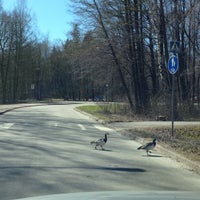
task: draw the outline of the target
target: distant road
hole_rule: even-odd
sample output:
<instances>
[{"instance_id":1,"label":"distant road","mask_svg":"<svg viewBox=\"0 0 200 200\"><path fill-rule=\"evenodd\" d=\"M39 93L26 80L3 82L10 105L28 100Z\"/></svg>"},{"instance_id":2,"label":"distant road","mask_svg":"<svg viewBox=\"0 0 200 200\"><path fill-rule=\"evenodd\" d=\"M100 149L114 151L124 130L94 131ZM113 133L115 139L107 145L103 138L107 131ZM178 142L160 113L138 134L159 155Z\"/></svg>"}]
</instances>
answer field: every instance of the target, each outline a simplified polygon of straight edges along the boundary
<instances>
[{"instance_id":1,"label":"distant road","mask_svg":"<svg viewBox=\"0 0 200 200\"><path fill-rule=\"evenodd\" d=\"M92 119L88 116L74 110L77 104L70 104L68 105L48 105L33 107L27 107L14 110L6 113L0 116L0 199L5 200L33 196L63 193L89 191L131 190L142 191L166 191L171 190L200 191L200 176L184 168L183 165L172 160L167 156L160 153L158 149L153 152L151 156L147 157L145 152L136 150L140 143L130 140L115 130L107 127ZM106 151L94 150L94 146L90 146L90 141L103 137L105 132L110 133L107 145L105 145Z\"/></svg>"},{"instance_id":2,"label":"distant road","mask_svg":"<svg viewBox=\"0 0 200 200\"><path fill-rule=\"evenodd\" d=\"M134 122L117 122L112 123L112 126L116 128L118 130L120 130L132 128L141 128L158 127L171 127L172 122L170 121L136 121ZM198 121L175 121L174 124L174 126L189 126L200 125L200 122Z\"/></svg>"}]
</instances>

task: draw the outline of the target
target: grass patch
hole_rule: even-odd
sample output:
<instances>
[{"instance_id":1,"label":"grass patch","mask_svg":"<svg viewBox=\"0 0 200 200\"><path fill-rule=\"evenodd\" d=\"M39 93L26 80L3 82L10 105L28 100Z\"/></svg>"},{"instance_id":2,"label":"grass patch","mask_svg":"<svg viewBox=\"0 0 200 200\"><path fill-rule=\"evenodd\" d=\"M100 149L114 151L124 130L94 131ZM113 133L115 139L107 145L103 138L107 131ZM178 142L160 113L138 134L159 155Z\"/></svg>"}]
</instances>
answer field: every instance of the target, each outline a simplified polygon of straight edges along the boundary
<instances>
[{"instance_id":1,"label":"grass patch","mask_svg":"<svg viewBox=\"0 0 200 200\"><path fill-rule=\"evenodd\" d=\"M125 122L139 120L150 120L145 116L141 116L135 115L132 113L130 108L128 104L122 103L103 103L101 104L91 105L81 106L76 108L87 113L91 114L100 119L103 120L108 123L113 122Z\"/></svg>"},{"instance_id":2,"label":"grass patch","mask_svg":"<svg viewBox=\"0 0 200 200\"><path fill-rule=\"evenodd\" d=\"M81 106L76 108L82 111L86 112L93 115L98 118L105 121L105 122L128 121L133 120L133 115L131 114L129 106L127 104L113 103L102 103L104 104L89 105Z\"/></svg>"},{"instance_id":3,"label":"grass patch","mask_svg":"<svg viewBox=\"0 0 200 200\"><path fill-rule=\"evenodd\" d=\"M86 112L95 116L104 121L109 123L110 122L132 121L134 117L130 111L130 108L128 104L118 103L103 103L101 104L91 105L81 106L76 108L80 110Z\"/></svg>"},{"instance_id":4,"label":"grass patch","mask_svg":"<svg viewBox=\"0 0 200 200\"><path fill-rule=\"evenodd\" d=\"M98 118L102 120L108 121L109 120L109 116L106 115L103 111L101 106L99 105L87 105L83 106L80 106L76 108L82 111L90 114L93 115Z\"/></svg>"}]
</instances>

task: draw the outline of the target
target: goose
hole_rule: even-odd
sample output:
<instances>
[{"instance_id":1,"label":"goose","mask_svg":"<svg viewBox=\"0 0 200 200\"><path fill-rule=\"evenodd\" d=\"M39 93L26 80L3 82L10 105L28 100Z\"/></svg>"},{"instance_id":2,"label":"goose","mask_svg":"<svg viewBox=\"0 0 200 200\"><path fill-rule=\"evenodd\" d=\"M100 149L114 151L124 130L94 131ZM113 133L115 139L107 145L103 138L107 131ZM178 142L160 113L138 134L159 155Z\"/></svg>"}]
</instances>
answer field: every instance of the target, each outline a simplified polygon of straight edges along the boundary
<instances>
[{"instance_id":1,"label":"goose","mask_svg":"<svg viewBox=\"0 0 200 200\"><path fill-rule=\"evenodd\" d=\"M150 153L152 152L150 150L154 149L156 145L156 139L156 138L152 140L154 141L144 144L146 145L143 145L137 148L139 151L141 149L146 150L147 155L150 155L147 153L151 152Z\"/></svg>"},{"instance_id":2,"label":"goose","mask_svg":"<svg viewBox=\"0 0 200 200\"><path fill-rule=\"evenodd\" d=\"M105 137L103 138L101 138L95 141L92 141L89 143L94 144L95 144L95 148L97 151L97 147L100 146L102 150L104 150L103 146L106 144L107 140L107 135L109 135L109 133L105 133Z\"/></svg>"}]
</instances>

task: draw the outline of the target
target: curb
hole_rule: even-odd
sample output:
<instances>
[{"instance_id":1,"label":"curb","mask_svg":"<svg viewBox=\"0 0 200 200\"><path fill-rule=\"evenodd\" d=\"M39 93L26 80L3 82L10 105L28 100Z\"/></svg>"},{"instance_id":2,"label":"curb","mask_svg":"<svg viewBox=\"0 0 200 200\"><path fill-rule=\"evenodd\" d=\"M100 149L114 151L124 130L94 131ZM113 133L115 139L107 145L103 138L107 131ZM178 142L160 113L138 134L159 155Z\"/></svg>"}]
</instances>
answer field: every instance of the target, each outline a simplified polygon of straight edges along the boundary
<instances>
[{"instance_id":1,"label":"curb","mask_svg":"<svg viewBox=\"0 0 200 200\"><path fill-rule=\"evenodd\" d=\"M33 104L25 105L21 105L17 104L19 105L18 107L16 103L16 106L12 106L11 104L10 108L0 108L0 115L2 115L13 110L14 110L27 107L42 106L46 104ZM7 105L5 106L10 106L8 105ZM4 106L3 104L2 106Z\"/></svg>"}]
</instances>

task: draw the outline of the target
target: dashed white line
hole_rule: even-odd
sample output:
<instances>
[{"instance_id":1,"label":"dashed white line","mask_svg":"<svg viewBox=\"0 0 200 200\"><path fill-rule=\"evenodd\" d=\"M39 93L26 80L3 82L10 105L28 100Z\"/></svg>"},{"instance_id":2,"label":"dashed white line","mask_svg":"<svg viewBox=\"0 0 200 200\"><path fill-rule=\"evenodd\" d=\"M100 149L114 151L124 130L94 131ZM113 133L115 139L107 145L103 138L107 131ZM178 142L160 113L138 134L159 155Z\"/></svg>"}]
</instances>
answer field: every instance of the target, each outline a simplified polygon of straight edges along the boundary
<instances>
[{"instance_id":1,"label":"dashed white line","mask_svg":"<svg viewBox=\"0 0 200 200\"><path fill-rule=\"evenodd\" d=\"M0 124L0 128L4 129L8 129L12 127L14 124L15 123L2 123L4 124Z\"/></svg>"},{"instance_id":2,"label":"dashed white line","mask_svg":"<svg viewBox=\"0 0 200 200\"><path fill-rule=\"evenodd\" d=\"M94 125L95 128L100 130L103 131L107 131L110 132L114 130L107 127L96 125Z\"/></svg>"},{"instance_id":3,"label":"dashed white line","mask_svg":"<svg viewBox=\"0 0 200 200\"><path fill-rule=\"evenodd\" d=\"M78 124L78 126L79 126L81 130L86 130L86 129L82 124Z\"/></svg>"},{"instance_id":4,"label":"dashed white line","mask_svg":"<svg viewBox=\"0 0 200 200\"><path fill-rule=\"evenodd\" d=\"M54 123L54 127L55 125L57 128L58 124L59 123Z\"/></svg>"},{"instance_id":5,"label":"dashed white line","mask_svg":"<svg viewBox=\"0 0 200 200\"><path fill-rule=\"evenodd\" d=\"M55 121L49 121L51 122L47 122L49 126L53 126L57 127L59 124Z\"/></svg>"}]
</instances>

